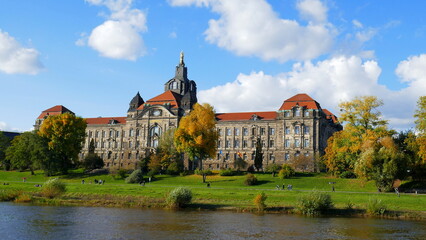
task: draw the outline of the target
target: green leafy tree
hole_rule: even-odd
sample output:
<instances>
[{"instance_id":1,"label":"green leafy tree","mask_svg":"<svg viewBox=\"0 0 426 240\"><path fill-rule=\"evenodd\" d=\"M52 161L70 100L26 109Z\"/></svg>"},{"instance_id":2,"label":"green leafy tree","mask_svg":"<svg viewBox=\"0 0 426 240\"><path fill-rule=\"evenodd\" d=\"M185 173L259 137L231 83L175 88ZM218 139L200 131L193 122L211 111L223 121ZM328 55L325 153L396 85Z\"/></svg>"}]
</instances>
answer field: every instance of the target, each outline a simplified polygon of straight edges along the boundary
<instances>
[{"instance_id":1,"label":"green leafy tree","mask_svg":"<svg viewBox=\"0 0 426 240\"><path fill-rule=\"evenodd\" d=\"M47 161L48 155L48 151L46 142L39 136L34 132L25 132L18 136L17 136L12 140L11 145L6 152L6 159L10 162L13 169L18 169L22 171L28 169L30 170L32 175L34 175L34 170L42 166L42 163Z\"/></svg>"},{"instance_id":2,"label":"green leafy tree","mask_svg":"<svg viewBox=\"0 0 426 240\"><path fill-rule=\"evenodd\" d=\"M5 170L9 170L10 168L10 163L6 158L6 149L9 147L10 143L10 139L6 136L0 130L0 162L2 166Z\"/></svg>"},{"instance_id":3,"label":"green leafy tree","mask_svg":"<svg viewBox=\"0 0 426 240\"><path fill-rule=\"evenodd\" d=\"M218 136L216 129L216 124L215 113L212 106L208 104L195 104L191 113L180 120L179 126L174 136L174 141L178 152L183 152L187 154L189 158L193 163L197 160L199 168L202 169L202 160L206 158L212 158L215 156Z\"/></svg>"},{"instance_id":4,"label":"green leafy tree","mask_svg":"<svg viewBox=\"0 0 426 240\"><path fill-rule=\"evenodd\" d=\"M262 169L263 163L263 155L262 146L260 138L257 138L256 143L255 155L254 162L254 166L258 172L260 169Z\"/></svg>"},{"instance_id":5,"label":"green leafy tree","mask_svg":"<svg viewBox=\"0 0 426 240\"><path fill-rule=\"evenodd\" d=\"M63 114L50 116L46 119L43 122L38 133L42 137L46 139L50 153L49 160L46 166L49 175L52 173L59 171L66 175L69 168L78 162L78 154L82 148L82 144L85 137L85 133L86 123L84 119L69 113L65 113Z\"/></svg>"},{"instance_id":6,"label":"green leafy tree","mask_svg":"<svg viewBox=\"0 0 426 240\"><path fill-rule=\"evenodd\" d=\"M421 164L426 164L426 96L421 96L418 101L417 104L417 109L414 116L416 118L415 122L416 124L416 128L418 131L419 135L416 140L418 147L418 156L419 156L421 160Z\"/></svg>"},{"instance_id":7,"label":"green leafy tree","mask_svg":"<svg viewBox=\"0 0 426 240\"><path fill-rule=\"evenodd\" d=\"M98 156L95 152L95 146L94 141L92 138L89 144L88 155L84 158L83 162L83 166L86 170L90 170L102 168L104 167L104 162L102 158Z\"/></svg>"},{"instance_id":8,"label":"green leafy tree","mask_svg":"<svg viewBox=\"0 0 426 240\"><path fill-rule=\"evenodd\" d=\"M382 115L378 109L384 103L375 96L363 96L361 97L357 97L351 101L346 102L342 102L339 106L342 112L340 119L341 120L346 123L343 130L335 133L332 137L328 139L328 142L323 159L325 165L330 172L337 176L346 171L353 171L362 151L363 145L367 139L372 138L380 139L378 138L392 135L395 132L387 130L387 121L382 119Z\"/></svg>"}]
</instances>

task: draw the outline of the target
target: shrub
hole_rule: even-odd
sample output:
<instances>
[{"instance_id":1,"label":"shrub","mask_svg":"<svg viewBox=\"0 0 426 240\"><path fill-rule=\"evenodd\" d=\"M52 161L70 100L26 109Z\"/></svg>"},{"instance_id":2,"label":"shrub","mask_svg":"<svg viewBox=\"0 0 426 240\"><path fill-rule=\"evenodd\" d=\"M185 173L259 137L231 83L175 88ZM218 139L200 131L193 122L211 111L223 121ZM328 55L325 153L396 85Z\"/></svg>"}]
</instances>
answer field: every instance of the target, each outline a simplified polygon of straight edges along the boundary
<instances>
[{"instance_id":1,"label":"shrub","mask_svg":"<svg viewBox=\"0 0 426 240\"><path fill-rule=\"evenodd\" d=\"M65 183L61 182L58 178L54 178L50 179L43 184L41 191L42 196L49 198L53 198L57 197L61 195L66 192L66 187Z\"/></svg>"},{"instance_id":2,"label":"shrub","mask_svg":"<svg viewBox=\"0 0 426 240\"><path fill-rule=\"evenodd\" d=\"M137 169L133 171L125 180L126 183L138 183L142 182L143 178L143 174L141 170L139 169Z\"/></svg>"},{"instance_id":3,"label":"shrub","mask_svg":"<svg viewBox=\"0 0 426 240\"><path fill-rule=\"evenodd\" d=\"M117 171L117 175L118 175L120 179L125 179L128 172L128 170L124 169L120 169Z\"/></svg>"},{"instance_id":4,"label":"shrub","mask_svg":"<svg viewBox=\"0 0 426 240\"><path fill-rule=\"evenodd\" d=\"M168 167L166 172L168 173L166 174L173 175L178 175L180 171L180 170L179 166L177 162L175 162L171 163Z\"/></svg>"},{"instance_id":5,"label":"shrub","mask_svg":"<svg viewBox=\"0 0 426 240\"><path fill-rule=\"evenodd\" d=\"M17 197L16 197L14 201L20 203L27 203L32 202L32 195L31 195L27 193L22 193L24 194L21 194Z\"/></svg>"},{"instance_id":6,"label":"shrub","mask_svg":"<svg viewBox=\"0 0 426 240\"><path fill-rule=\"evenodd\" d=\"M339 176L341 178L348 178L346 179L352 178L356 178L355 172L354 174L352 171L346 171L342 172Z\"/></svg>"},{"instance_id":7,"label":"shrub","mask_svg":"<svg viewBox=\"0 0 426 240\"><path fill-rule=\"evenodd\" d=\"M380 216L384 214L387 210L387 206L383 203L382 204L382 200L374 198L369 200L367 204L367 213L370 215L376 216Z\"/></svg>"},{"instance_id":8,"label":"shrub","mask_svg":"<svg viewBox=\"0 0 426 240\"><path fill-rule=\"evenodd\" d=\"M180 172L179 175L182 176L186 176L190 174L189 171L185 170L185 171Z\"/></svg>"},{"instance_id":9,"label":"shrub","mask_svg":"<svg viewBox=\"0 0 426 240\"><path fill-rule=\"evenodd\" d=\"M147 174L148 177L153 177L159 172L155 169L151 169Z\"/></svg>"},{"instance_id":10,"label":"shrub","mask_svg":"<svg viewBox=\"0 0 426 240\"><path fill-rule=\"evenodd\" d=\"M263 192L259 194L254 198L254 203L258 209L259 212L264 211L264 210L266 207L265 200L266 202L267 197L265 193Z\"/></svg>"},{"instance_id":11,"label":"shrub","mask_svg":"<svg viewBox=\"0 0 426 240\"><path fill-rule=\"evenodd\" d=\"M185 205L190 203L192 199L192 193L190 189L183 187L177 187L169 193L166 199L166 202L169 207L174 208L180 208L185 206Z\"/></svg>"},{"instance_id":12,"label":"shrub","mask_svg":"<svg viewBox=\"0 0 426 240\"><path fill-rule=\"evenodd\" d=\"M248 186L256 185L257 184L257 180L256 176L250 173L246 175L246 180L245 178L244 184Z\"/></svg>"},{"instance_id":13,"label":"shrub","mask_svg":"<svg viewBox=\"0 0 426 240\"><path fill-rule=\"evenodd\" d=\"M207 176L213 175L213 172L209 169L203 170L197 169L193 172L198 175L202 175L205 174Z\"/></svg>"},{"instance_id":14,"label":"shrub","mask_svg":"<svg viewBox=\"0 0 426 240\"><path fill-rule=\"evenodd\" d=\"M14 190L0 190L0 201L11 201L17 198L21 193L20 191Z\"/></svg>"},{"instance_id":15,"label":"shrub","mask_svg":"<svg viewBox=\"0 0 426 240\"><path fill-rule=\"evenodd\" d=\"M220 170L219 175L222 176L234 176L235 174L233 170L228 168L229 169L224 169Z\"/></svg>"},{"instance_id":16,"label":"shrub","mask_svg":"<svg viewBox=\"0 0 426 240\"><path fill-rule=\"evenodd\" d=\"M328 194L316 191L312 191L307 195L303 196L298 199L298 202L297 207L300 212L305 215L316 215L324 213L333 207L333 202L332 204L331 196Z\"/></svg>"},{"instance_id":17,"label":"shrub","mask_svg":"<svg viewBox=\"0 0 426 240\"><path fill-rule=\"evenodd\" d=\"M82 164L85 169L86 170L90 170L103 168L104 167L104 163L103 159L96 154L94 153L89 153L84 159Z\"/></svg>"},{"instance_id":18,"label":"shrub","mask_svg":"<svg viewBox=\"0 0 426 240\"><path fill-rule=\"evenodd\" d=\"M295 172L293 168L287 164L283 164L282 169L280 170L278 174L279 178L283 179L288 178L290 178L295 175Z\"/></svg>"},{"instance_id":19,"label":"shrub","mask_svg":"<svg viewBox=\"0 0 426 240\"><path fill-rule=\"evenodd\" d=\"M268 172L275 173L281 170L282 167L280 165L273 163L275 164L271 164L266 167L266 171Z\"/></svg>"}]
</instances>

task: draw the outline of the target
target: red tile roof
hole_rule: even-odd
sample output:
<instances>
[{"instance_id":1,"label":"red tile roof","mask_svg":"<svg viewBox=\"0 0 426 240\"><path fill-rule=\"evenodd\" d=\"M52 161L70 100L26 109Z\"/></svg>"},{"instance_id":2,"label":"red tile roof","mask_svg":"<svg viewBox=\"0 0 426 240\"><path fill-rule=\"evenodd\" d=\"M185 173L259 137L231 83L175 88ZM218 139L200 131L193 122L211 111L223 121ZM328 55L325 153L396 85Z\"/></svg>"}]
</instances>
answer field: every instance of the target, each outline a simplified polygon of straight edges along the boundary
<instances>
[{"instance_id":1,"label":"red tile roof","mask_svg":"<svg viewBox=\"0 0 426 240\"><path fill-rule=\"evenodd\" d=\"M276 117L276 112L242 112L238 113L217 113L216 116L217 121L244 121L251 120L253 116L253 115L257 115L260 121L261 120L274 120Z\"/></svg>"},{"instance_id":2,"label":"red tile roof","mask_svg":"<svg viewBox=\"0 0 426 240\"><path fill-rule=\"evenodd\" d=\"M115 124L125 124L126 122L126 117L99 117L97 118L87 118L85 119L87 124L90 125L94 125L109 124L111 119L116 121Z\"/></svg>"},{"instance_id":3,"label":"red tile roof","mask_svg":"<svg viewBox=\"0 0 426 240\"><path fill-rule=\"evenodd\" d=\"M332 113L328 110L326 109L322 109L325 114L326 114L326 118L328 119L332 119L333 123L337 123L338 121L337 117Z\"/></svg>"},{"instance_id":4,"label":"red tile roof","mask_svg":"<svg viewBox=\"0 0 426 240\"><path fill-rule=\"evenodd\" d=\"M57 105L55 106L45 110L41 113L37 119L43 119L47 116L53 115L57 115L68 112L72 113L74 113L65 107L61 105Z\"/></svg>"},{"instance_id":5,"label":"red tile roof","mask_svg":"<svg viewBox=\"0 0 426 240\"><path fill-rule=\"evenodd\" d=\"M302 94L298 94L284 101L284 102L280 108L279 110L290 110L296 105L304 107L308 109L319 109L321 108L318 102L317 102L308 95L303 93Z\"/></svg>"},{"instance_id":6,"label":"red tile roof","mask_svg":"<svg viewBox=\"0 0 426 240\"><path fill-rule=\"evenodd\" d=\"M142 110L146 104L155 105L164 105L165 103L169 103L171 106L171 108L178 108L181 99L181 95L178 94L169 90L147 101L138 108L138 110Z\"/></svg>"}]
</instances>

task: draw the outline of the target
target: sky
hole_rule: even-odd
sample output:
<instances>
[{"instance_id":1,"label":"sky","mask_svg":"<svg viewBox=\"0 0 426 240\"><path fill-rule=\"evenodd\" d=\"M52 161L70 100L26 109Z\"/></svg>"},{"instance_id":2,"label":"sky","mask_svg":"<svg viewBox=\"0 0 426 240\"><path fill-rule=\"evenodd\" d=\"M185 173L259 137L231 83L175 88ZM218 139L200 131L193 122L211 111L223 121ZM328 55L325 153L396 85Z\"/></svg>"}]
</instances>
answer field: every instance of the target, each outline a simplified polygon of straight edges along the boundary
<instances>
[{"instance_id":1,"label":"sky","mask_svg":"<svg viewBox=\"0 0 426 240\"><path fill-rule=\"evenodd\" d=\"M426 1L420 0L404 1L400 0L380 1L367 0L349 1L325 0L62 0L1 0L0 7L0 131L29 131L42 111L56 105L63 105L81 117L112 117L125 116L130 101L139 91L144 101L164 92L164 84L174 76L175 67L179 61L179 53L183 50L189 78L197 83L199 102L211 103L217 112L277 111L283 101L299 93L307 94L338 116L340 111L338 104L359 96L374 95L383 101L383 106L378 109L389 122L390 127L397 130L412 130L417 100L426 93Z\"/></svg>"}]
</instances>

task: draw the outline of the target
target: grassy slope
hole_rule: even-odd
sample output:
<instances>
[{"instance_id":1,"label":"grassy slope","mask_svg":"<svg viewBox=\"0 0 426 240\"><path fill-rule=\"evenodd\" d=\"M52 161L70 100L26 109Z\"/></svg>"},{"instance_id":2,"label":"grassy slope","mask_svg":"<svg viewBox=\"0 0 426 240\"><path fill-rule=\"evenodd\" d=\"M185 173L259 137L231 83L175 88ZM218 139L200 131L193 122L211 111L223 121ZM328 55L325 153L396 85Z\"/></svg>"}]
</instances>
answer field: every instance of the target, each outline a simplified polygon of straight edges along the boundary
<instances>
[{"instance_id":1,"label":"grassy slope","mask_svg":"<svg viewBox=\"0 0 426 240\"><path fill-rule=\"evenodd\" d=\"M73 196L90 194L130 196L142 196L152 199L162 199L168 191L177 186L186 186L191 188L194 194L194 203L201 205L212 205L216 207L233 207L244 208L253 206L253 197L264 190L268 198L265 203L270 207L296 206L298 197L314 189L322 191L330 191L335 207L344 208L349 201L357 208L364 208L370 198L378 198L388 205L391 210L403 210L426 211L426 195L401 194L400 198L393 194L377 194L373 182L368 182L358 179L341 179L331 178L321 174L312 176L308 175L282 180L269 174L255 174L260 182L259 185L249 187L243 184L244 176L221 177L217 175L206 177L211 184L211 188L207 188L202 182L201 176L191 175L182 177L178 176L158 175L156 180L143 186L135 184L125 184L123 180L116 180L110 175L87 176L78 171L62 177L63 181L67 182L68 196ZM34 177L27 172L8 172L0 171L0 182L10 182L8 186L0 185L0 189L14 189L31 192L36 192L41 190L33 186L48 180L38 171ZM283 185L293 184L293 191L284 190L276 190L276 185ZM95 179L107 180L105 185L87 184ZM331 192L331 186L328 182L336 182L335 186L336 192ZM22 182L23 177L27 177L27 183ZM81 184L81 179L85 179L86 184Z\"/></svg>"}]
</instances>

